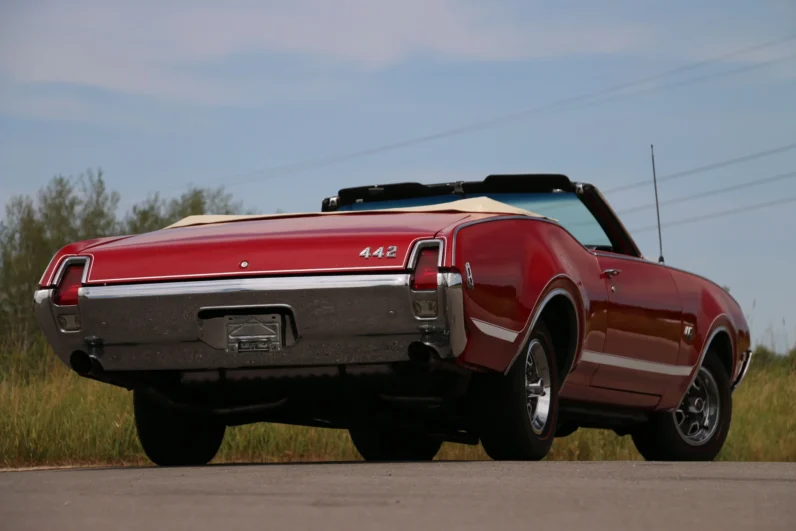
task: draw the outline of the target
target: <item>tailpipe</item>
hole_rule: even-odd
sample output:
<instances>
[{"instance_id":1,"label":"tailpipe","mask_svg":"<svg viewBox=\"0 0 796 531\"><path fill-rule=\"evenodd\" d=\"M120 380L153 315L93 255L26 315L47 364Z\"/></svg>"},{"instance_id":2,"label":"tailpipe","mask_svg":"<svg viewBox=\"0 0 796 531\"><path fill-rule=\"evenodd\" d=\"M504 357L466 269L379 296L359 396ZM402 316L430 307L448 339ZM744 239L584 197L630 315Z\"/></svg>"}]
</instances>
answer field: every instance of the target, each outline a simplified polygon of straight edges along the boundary
<instances>
[{"instance_id":1,"label":"tailpipe","mask_svg":"<svg viewBox=\"0 0 796 531\"><path fill-rule=\"evenodd\" d=\"M101 374L104 370L102 365L97 357L89 354L81 350L76 350L71 355L69 361L71 367L75 372L81 376L91 376Z\"/></svg>"},{"instance_id":2,"label":"tailpipe","mask_svg":"<svg viewBox=\"0 0 796 531\"><path fill-rule=\"evenodd\" d=\"M431 344L418 341L415 341L408 346L408 356L411 361L421 364L432 364L440 360L440 354L436 348Z\"/></svg>"}]
</instances>

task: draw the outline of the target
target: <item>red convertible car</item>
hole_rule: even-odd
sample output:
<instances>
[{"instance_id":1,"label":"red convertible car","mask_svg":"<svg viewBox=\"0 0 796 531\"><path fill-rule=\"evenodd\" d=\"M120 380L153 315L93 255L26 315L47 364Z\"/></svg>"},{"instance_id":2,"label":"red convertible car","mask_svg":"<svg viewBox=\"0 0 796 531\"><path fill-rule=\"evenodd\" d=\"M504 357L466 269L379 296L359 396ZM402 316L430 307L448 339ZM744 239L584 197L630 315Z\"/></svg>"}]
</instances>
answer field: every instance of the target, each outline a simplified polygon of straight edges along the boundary
<instances>
[{"instance_id":1,"label":"red convertible car","mask_svg":"<svg viewBox=\"0 0 796 531\"><path fill-rule=\"evenodd\" d=\"M38 321L57 355L80 375L133 390L136 430L147 456L158 465L198 465L212 460L229 425L266 422L347 429L356 448L365 460L431 460L445 441L481 445L493 460L538 460L544 458L556 437L565 437L580 428L604 428L631 437L641 454L649 460L712 460L720 451L730 428L733 391L745 376L751 358L749 329L738 303L721 287L701 277L643 257L627 230L596 187L559 175L492 175L481 181L429 185L406 183L344 189L323 201L320 212L255 216L193 216L156 232L75 242L58 251L44 273L34 299Z\"/></svg>"}]
</instances>

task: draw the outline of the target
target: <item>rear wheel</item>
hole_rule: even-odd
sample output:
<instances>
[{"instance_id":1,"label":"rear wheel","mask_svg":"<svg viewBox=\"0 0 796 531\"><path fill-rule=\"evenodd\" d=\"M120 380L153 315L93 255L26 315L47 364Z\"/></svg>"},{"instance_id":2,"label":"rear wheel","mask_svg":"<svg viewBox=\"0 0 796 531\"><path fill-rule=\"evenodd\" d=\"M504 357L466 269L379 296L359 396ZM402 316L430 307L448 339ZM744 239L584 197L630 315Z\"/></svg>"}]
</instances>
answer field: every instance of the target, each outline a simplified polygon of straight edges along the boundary
<instances>
[{"instance_id":1,"label":"rear wheel","mask_svg":"<svg viewBox=\"0 0 796 531\"><path fill-rule=\"evenodd\" d=\"M487 454L494 460L541 460L548 454L555 436L558 408L558 387L556 357L549 332L544 322L540 322L533 331L521 356L516 361L507 375L496 378L490 382L483 397L482 411L479 416L481 442Z\"/></svg>"},{"instance_id":2,"label":"rear wheel","mask_svg":"<svg viewBox=\"0 0 796 531\"><path fill-rule=\"evenodd\" d=\"M148 458L154 463L161 466L197 466L206 464L211 461L219 449L224 437L226 426L208 419L181 414L156 401L143 390L137 388L134 392L134 404L135 422L139 440Z\"/></svg>"},{"instance_id":3,"label":"rear wheel","mask_svg":"<svg viewBox=\"0 0 796 531\"><path fill-rule=\"evenodd\" d=\"M732 400L729 377L723 364L715 353L709 351L692 384L687 391L681 403L675 411L656 413L649 422L638 429L632 436L635 446L646 460L657 461L711 461L718 455L726 439L730 426L732 411Z\"/></svg>"},{"instance_id":4,"label":"rear wheel","mask_svg":"<svg viewBox=\"0 0 796 531\"><path fill-rule=\"evenodd\" d=\"M348 431L352 441L359 454L367 461L431 461L437 455L443 441L431 438L422 433L406 432L392 428L353 428Z\"/></svg>"}]
</instances>

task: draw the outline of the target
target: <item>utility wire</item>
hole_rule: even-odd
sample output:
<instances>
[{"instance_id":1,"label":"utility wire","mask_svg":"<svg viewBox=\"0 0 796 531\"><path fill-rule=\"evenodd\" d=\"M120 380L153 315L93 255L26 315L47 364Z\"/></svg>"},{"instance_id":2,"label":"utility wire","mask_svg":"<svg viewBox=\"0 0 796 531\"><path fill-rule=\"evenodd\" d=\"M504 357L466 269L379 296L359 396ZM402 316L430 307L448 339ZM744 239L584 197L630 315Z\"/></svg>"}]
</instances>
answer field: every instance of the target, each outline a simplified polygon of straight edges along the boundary
<instances>
[{"instance_id":1,"label":"utility wire","mask_svg":"<svg viewBox=\"0 0 796 531\"><path fill-rule=\"evenodd\" d=\"M724 187L664 201L659 203L660 206L682 203L706 197L710 197L721 194L742 189L787 179L796 177L796 171L753 180L734 185ZM655 207L655 203L650 203L628 208L617 212L617 214L627 214L650 209Z\"/></svg>"},{"instance_id":2,"label":"utility wire","mask_svg":"<svg viewBox=\"0 0 796 531\"><path fill-rule=\"evenodd\" d=\"M658 182L663 182L716 169L722 168L741 163L762 158L773 155L796 149L796 143L790 144L737 157L721 161L658 177ZM641 181L604 190L603 193L614 193L650 185L649 179Z\"/></svg>"},{"instance_id":3,"label":"utility wire","mask_svg":"<svg viewBox=\"0 0 796 531\"><path fill-rule=\"evenodd\" d=\"M510 113L489 119L427 135L344 154L320 158L306 162L285 165L273 168L264 175L260 171L255 175L229 182L230 185L242 184L262 179L269 179L288 176L311 169L321 168L335 164L425 143L432 141L490 129L523 119L530 115L562 108L567 104L574 104L590 98L640 84L674 73L678 73L690 68L682 67L672 71L663 73L636 81L626 83L591 93L573 97L549 104L517 112ZM583 103L582 107L588 107L644 93L654 92L671 88L690 85L728 75L732 75L771 66L776 63L796 58L796 54L749 65L728 71L715 73L674 83L661 85L627 93L621 93L609 97ZM703 61L700 66L710 62Z\"/></svg>"},{"instance_id":4,"label":"utility wire","mask_svg":"<svg viewBox=\"0 0 796 531\"><path fill-rule=\"evenodd\" d=\"M301 163L291 164L277 167L263 175L259 174L229 182L229 185L242 184L262 179L269 179L293 175L311 169L317 169L335 164L395 150L432 141L489 129L514 121L522 119L532 114L555 110L562 107L563 103L574 103L590 96L586 95L524 111L504 115L488 120L433 134L341 155L331 156ZM661 85L633 92L620 94L592 101L585 102L581 107L588 107L621 99L644 93L653 92L677 87L690 85L728 75L732 75L769 66L776 63L796 58L796 54L782 58L778 58L728 71L711 74L675 83Z\"/></svg>"},{"instance_id":5,"label":"utility wire","mask_svg":"<svg viewBox=\"0 0 796 531\"><path fill-rule=\"evenodd\" d=\"M744 66L734 69L718 72L674 82L641 89L630 92L621 93L595 100L589 101L577 107L583 108L623 99L632 96L669 89L692 85L722 77L734 75L751 71L796 59L796 53L785 56Z\"/></svg>"},{"instance_id":6,"label":"utility wire","mask_svg":"<svg viewBox=\"0 0 796 531\"><path fill-rule=\"evenodd\" d=\"M688 224L700 221L738 214L748 213L747 212L789 203L796 202L796 196L792 196L787 198L760 203L755 204L741 208L726 210L708 214L686 218L663 224L662 227L671 227ZM657 230L657 224L639 228L629 231L632 233L644 232Z\"/></svg>"},{"instance_id":7,"label":"utility wire","mask_svg":"<svg viewBox=\"0 0 796 531\"><path fill-rule=\"evenodd\" d=\"M743 55L788 42L796 39L796 32L760 44L735 50L697 62L634 80L615 85L592 92L571 97L545 105L501 115L488 119L434 133L343 154L328 156L302 162L288 164L241 174L230 178L229 185L240 184L264 178L272 178L288 176L310 169L325 167L334 164L445 138L497 127L502 124L540 112L575 103L640 85ZM757 63L752 67L758 67L768 63Z\"/></svg>"}]
</instances>

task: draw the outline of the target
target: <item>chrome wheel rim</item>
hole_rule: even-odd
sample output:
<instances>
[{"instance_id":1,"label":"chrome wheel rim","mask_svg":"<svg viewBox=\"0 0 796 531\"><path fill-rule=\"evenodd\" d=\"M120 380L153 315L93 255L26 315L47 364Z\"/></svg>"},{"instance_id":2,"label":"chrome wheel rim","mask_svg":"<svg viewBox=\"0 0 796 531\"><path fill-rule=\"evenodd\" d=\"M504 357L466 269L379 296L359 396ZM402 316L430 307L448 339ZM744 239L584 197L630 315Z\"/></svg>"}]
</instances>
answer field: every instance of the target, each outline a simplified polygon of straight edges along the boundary
<instances>
[{"instance_id":1,"label":"chrome wheel rim","mask_svg":"<svg viewBox=\"0 0 796 531\"><path fill-rule=\"evenodd\" d=\"M547 424L550 412L551 382L550 371L545 350L541 342L534 338L529 345L526 356L525 375L526 406L532 429L535 434L540 435L544 430Z\"/></svg>"},{"instance_id":2,"label":"chrome wheel rim","mask_svg":"<svg viewBox=\"0 0 796 531\"><path fill-rule=\"evenodd\" d=\"M718 384L712 374L701 366L695 379L689 388L682 402L673 413L673 417L678 433L685 442L692 446L700 446L711 440L718 427L720 414L720 404Z\"/></svg>"}]
</instances>

